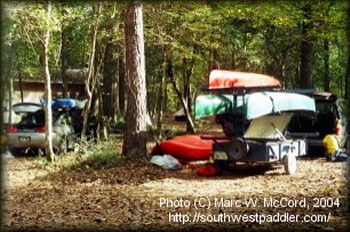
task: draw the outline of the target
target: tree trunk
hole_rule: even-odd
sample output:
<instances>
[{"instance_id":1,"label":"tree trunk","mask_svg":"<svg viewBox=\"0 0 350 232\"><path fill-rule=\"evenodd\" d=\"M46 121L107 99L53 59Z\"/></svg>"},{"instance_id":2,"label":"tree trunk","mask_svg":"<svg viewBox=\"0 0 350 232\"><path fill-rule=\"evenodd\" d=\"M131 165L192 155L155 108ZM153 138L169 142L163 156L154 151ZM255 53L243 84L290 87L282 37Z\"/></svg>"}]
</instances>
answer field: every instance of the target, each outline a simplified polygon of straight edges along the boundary
<instances>
[{"instance_id":1,"label":"tree trunk","mask_svg":"<svg viewBox=\"0 0 350 232\"><path fill-rule=\"evenodd\" d=\"M118 65L115 55L117 52L117 45L110 40L106 42L106 47L104 57L103 80L103 95L102 93L104 115L109 119L114 118L115 116L115 103L116 95L114 87L117 81L117 77ZM110 24L108 30L108 31L112 31L115 25Z\"/></svg>"},{"instance_id":2,"label":"tree trunk","mask_svg":"<svg viewBox=\"0 0 350 232\"><path fill-rule=\"evenodd\" d=\"M98 107L98 113L99 131L99 139L103 141L107 140L108 138L107 121L105 116L103 107L102 103L104 103L104 101L102 98L101 88L97 87L99 88L96 88L96 92L97 98L99 102ZM97 78L97 86L100 86L99 80ZM94 134L94 138L96 139L97 135L98 134Z\"/></svg>"},{"instance_id":3,"label":"tree trunk","mask_svg":"<svg viewBox=\"0 0 350 232\"><path fill-rule=\"evenodd\" d=\"M300 56L301 60L300 69L300 88L303 89L313 88L312 79L313 57L313 40L310 35L312 30L313 26L311 19L312 10L311 6L308 2L306 5L302 7L303 17L304 20L302 24L302 32L301 51Z\"/></svg>"},{"instance_id":4,"label":"tree trunk","mask_svg":"<svg viewBox=\"0 0 350 232\"><path fill-rule=\"evenodd\" d=\"M54 162L55 156L53 149L53 143L52 138L53 134L52 125L53 121L52 116L51 99L52 101L51 92L51 79L49 69L48 51L49 47L50 33L50 28L49 28L51 17L51 4L50 0L47 4L46 28L46 31L42 45L40 61L41 71L44 77L45 89L45 98L46 102L45 109L45 142L46 140L45 149L46 154L48 162Z\"/></svg>"},{"instance_id":5,"label":"tree trunk","mask_svg":"<svg viewBox=\"0 0 350 232\"><path fill-rule=\"evenodd\" d=\"M126 80L125 71L124 52L123 45L122 47L121 43L118 43L118 50L120 55L118 59L118 69L119 73L118 80L119 84L118 88L119 110L120 114L123 115L125 114L125 78Z\"/></svg>"},{"instance_id":6,"label":"tree trunk","mask_svg":"<svg viewBox=\"0 0 350 232\"><path fill-rule=\"evenodd\" d=\"M190 115L191 120L187 120L186 132L189 133L194 133L194 124L191 116L192 114L192 103L191 84L191 77L193 72L193 68L195 59L193 58L192 58L189 63L188 60L185 58L183 63L184 67L184 99L187 105L188 111L189 117Z\"/></svg>"},{"instance_id":7,"label":"tree trunk","mask_svg":"<svg viewBox=\"0 0 350 232\"><path fill-rule=\"evenodd\" d=\"M345 94L345 99L347 99L348 105L348 114L350 111L350 3L348 3L347 16L347 30L348 45L347 43L348 51L348 57L346 73L345 80L346 91ZM350 190L349 193L350 195ZM349 208L350 210L350 205Z\"/></svg>"},{"instance_id":8,"label":"tree trunk","mask_svg":"<svg viewBox=\"0 0 350 232\"><path fill-rule=\"evenodd\" d=\"M329 65L330 55L329 41L330 40L326 39L324 41L324 53L325 51L324 60L324 91L329 92L330 90L330 69Z\"/></svg>"},{"instance_id":9,"label":"tree trunk","mask_svg":"<svg viewBox=\"0 0 350 232\"><path fill-rule=\"evenodd\" d=\"M168 111L168 103L169 99L168 90L168 80L165 78L164 79L164 83L165 83L163 95L164 95L163 105L163 109L164 111ZM167 77L166 76L166 68L165 71L164 77Z\"/></svg>"},{"instance_id":10,"label":"tree trunk","mask_svg":"<svg viewBox=\"0 0 350 232\"><path fill-rule=\"evenodd\" d=\"M133 1L128 4L125 21L126 49L127 75L126 91L127 101L126 123L126 127L124 135L123 150L123 155L128 157L135 156L143 156L147 154L146 146L147 126L146 122L147 112L147 97L145 71L144 43L143 28L143 19L142 4L136 1Z\"/></svg>"},{"instance_id":11,"label":"tree trunk","mask_svg":"<svg viewBox=\"0 0 350 232\"><path fill-rule=\"evenodd\" d=\"M12 121L12 108L13 102L12 102L14 89L13 82L13 78L10 78L9 83L9 90L8 94L9 100L9 110L8 108L9 112L8 123L10 124L14 123Z\"/></svg>"},{"instance_id":12,"label":"tree trunk","mask_svg":"<svg viewBox=\"0 0 350 232\"><path fill-rule=\"evenodd\" d=\"M69 44L69 40L68 35L69 37L69 32L66 25L65 26L65 22L62 23L61 42L61 76L63 87L63 96L64 98L68 97L67 92L68 94L68 76L67 78L68 62L69 53L68 48ZM62 6L62 17L65 17L66 12L66 8ZM64 5L65 7L66 3L64 3Z\"/></svg>"},{"instance_id":13,"label":"tree trunk","mask_svg":"<svg viewBox=\"0 0 350 232\"><path fill-rule=\"evenodd\" d=\"M7 147L3 145L6 141L6 136L4 132L4 120L0 120L1 140L1 142L0 151L2 155L5 151L5 147ZM5 87L5 82L3 76L5 75L1 75L0 96L0 100L2 103L5 102L5 92L6 94ZM7 108L1 107L0 111L2 116L3 115L5 110L9 110L10 113L11 111L11 106L8 107L10 108ZM3 61L3 59L0 60ZM11 115L11 114L12 113L8 114ZM3 74L2 72L1 74Z\"/></svg>"},{"instance_id":14,"label":"tree trunk","mask_svg":"<svg viewBox=\"0 0 350 232\"><path fill-rule=\"evenodd\" d=\"M163 56L162 63L162 67L159 72L159 84L157 102L157 130L158 138L162 139L162 128L163 110L164 92L165 80L164 76L166 75L166 56L165 49L163 49Z\"/></svg>"},{"instance_id":15,"label":"tree trunk","mask_svg":"<svg viewBox=\"0 0 350 232\"><path fill-rule=\"evenodd\" d=\"M92 34L92 43L89 63L87 79L85 81L85 88L87 96L87 102L84 109L83 124L81 136L81 142L86 142L86 134L88 126L88 122L90 114L93 95L96 82L97 75L95 75L94 66L95 61L96 45L97 35L99 24L99 19L101 15L102 7L102 3L100 2L95 3L97 4L94 8L94 12L96 15L96 19Z\"/></svg>"},{"instance_id":16,"label":"tree trunk","mask_svg":"<svg viewBox=\"0 0 350 232\"><path fill-rule=\"evenodd\" d=\"M23 73L19 72L19 84L20 92L21 100L22 104L24 100L23 91L23 85L22 78L23 80L22 75L22 74Z\"/></svg>"},{"instance_id":17,"label":"tree trunk","mask_svg":"<svg viewBox=\"0 0 350 232\"><path fill-rule=\"evenodd\" d=\"M108 137L106 125L106 119L103 107L104 102L102 97L102 93L100 85L100 80L99 75L103 65L105 50L105 46L100 43L96 43L96 51L94 65L94 79L93 84L94 82L95 90L93 95L95 101L93 101L94 105L93 105L92 109L94 109L94 113L97 114L97 118L99 127L97 128L98 132L98 135L94 129L93 133L93 137L95 141L97 139L106 140ZM111 105L110 108L114 108Z\"/></svg>"},{"instance_id":18,"label":"tree trunk","mask_svg":"<svg viewBox=\"0 0 350 232\"><path fill-rule=\"evenodd\" d=\"M169 57L167 60L167 73L168 77L169 77L174 89L178 96L180 101L181 106L183 107L186 118L189 125L190 126L186 128L187 132L193 134L195 133L194 124L189 111L188 106L181 92L176 83L176 81L174 77L174 73L172 65L172 61Z\"/></svg>"}]
</instances>

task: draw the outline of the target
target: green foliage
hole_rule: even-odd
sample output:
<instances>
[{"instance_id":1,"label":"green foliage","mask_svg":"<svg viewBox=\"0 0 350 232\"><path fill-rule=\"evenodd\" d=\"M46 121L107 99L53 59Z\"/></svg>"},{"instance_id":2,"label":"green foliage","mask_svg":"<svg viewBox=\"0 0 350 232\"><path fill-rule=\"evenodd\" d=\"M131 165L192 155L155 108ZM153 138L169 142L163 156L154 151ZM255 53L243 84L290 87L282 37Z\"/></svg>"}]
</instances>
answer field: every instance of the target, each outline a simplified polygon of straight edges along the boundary
<instances>
[{"instance_id":1,"label":"green foliage","mask_svg":"<svg viewBox=\"0 0 350 232\"><path fill-rule=\"evenodd\" d=\"M92 155L90 155L87 159L80 163L80 166L85 168L88 169L92 168L93 169L102 168L102 167L106 168L110 168L115 166L123 157L116 151L112 148L108 147L100 151L95 151L97 152Z\"/></svg>"},{"instance_id":2,"label":"green foliage","mask_svg":"<svg viewBox=\"0 0 350 232\"><path fill-rule=\"evenodd\" d=\"M116 121L111 121L109 122L109 126L108 126L111 132L112 131L124 131L125 127L125 120L124 116L119 116Z\"/></svg>"},{"instance_id":3,"label":"green foliage","mask_svg":"<svg viewBox=\"0 0 350 232\"><path fill-rule=\"evenodd\" d=\"M153 114L157 110L155 101L159 93L160 78L167 76L164 70L164 57L172 58L175 79L182 92L183 91L185 60L193 60L193 73L191 79L191 93L197 92L206 85L207 74L213 67L257 72L270 74L280 79L286 88L294 88L299 87L301 27L302 22L313 22L313 27L306 39L312 40L314 44L314 65L313 74L314 88L322 90L325 67L323 42L326 38L330 44L330 66L331 90L341 96L345 95L345 76L348 51L344 47L349 39L346 33L346 1L225 1L221 2L205 1L175 1L147 2L143 4L147 89L149 111ZM6 1L4 5L3 27L4 55L7 63L5 67L7 75L14 77L19 73L25 74L26 78L40 78L39 62L40 40L42 31L45 26L44 6L39 2L12 2ZM67 59L69 68L81 69L87 66L90 50L91 27L94 23L91 2L70 1L65 3L53 2L52 31L50 46L50 68L60 68L61 34L63 29L68 30ZM126 7L127 2L104 2L97 43L102 47L109 41L124 45L123 11ZM174 112L180 108L179 100L167 78L166 80L167 98L166 97L167 109ZM302 13L301 6L312 3L312 13L305 18ZM122 121L116 123L111 127L122 128ZM118 50L116 57L123 58ZM103 58L103 49L100 51Z\"/></svg>"}]
</instances>

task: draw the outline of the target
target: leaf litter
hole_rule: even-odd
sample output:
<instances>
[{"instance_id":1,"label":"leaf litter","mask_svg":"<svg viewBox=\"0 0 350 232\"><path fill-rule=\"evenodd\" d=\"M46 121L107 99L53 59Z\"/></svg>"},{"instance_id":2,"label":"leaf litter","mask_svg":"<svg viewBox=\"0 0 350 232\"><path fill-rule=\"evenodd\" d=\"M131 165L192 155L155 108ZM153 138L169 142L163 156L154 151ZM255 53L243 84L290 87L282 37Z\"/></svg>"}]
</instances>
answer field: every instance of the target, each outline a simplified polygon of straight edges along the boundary
<instances>
[{"instance_id":1,"label":"leaf litter","mask_svg":"<svg viewBox=\"0 0 350 232\"><path fill-rule=\"evenodd\" d=\"M176 171L164 170L144 160L137 159L124 161L114 167L104 168L88 168L80 167L74 170L60 167L44 167L35 165L35 158L26 157L19 159L9 159L5 161L3 178L5 182L3 201L4 224L3 229L23 229L38 228L47 230L87 228L92 230L97 229L136 230L194 229L217 230L237 228L243 228L251 230L275 230L295 228L306 229L345 230L347 225L346 215L347 209L347 186L346 163L327 163L323 158L307 159L298 160L298 172L292 176L285 175L282 164L266 171L255 167L242 167L233 172L214 177L201 177L196 175L196 170L187 168ZM184 226L179 222L169 221L169 214L180 213L184 215L191 215L199 211L204 214L217 214L221 212L237 214L252 214L256 213L265 214L281 212L288 212L301 215L310 214L332 214L328 223L265 223L261 225L254 223L216 223L212 222L188 223ZM222 199L234 200L271 198L278 199L298 199L307 198L310 203L316 198L340 199L340 207L311 208L307 211L300 207L281 208L227 207L213 207L209 209L198 209L194 208L194 202L197 197L204 197L211 200ZM170 201L177 201L181 200L190 202L191 206L161 206L160 199L166 199Z\"/></svg>"}]
</instances>

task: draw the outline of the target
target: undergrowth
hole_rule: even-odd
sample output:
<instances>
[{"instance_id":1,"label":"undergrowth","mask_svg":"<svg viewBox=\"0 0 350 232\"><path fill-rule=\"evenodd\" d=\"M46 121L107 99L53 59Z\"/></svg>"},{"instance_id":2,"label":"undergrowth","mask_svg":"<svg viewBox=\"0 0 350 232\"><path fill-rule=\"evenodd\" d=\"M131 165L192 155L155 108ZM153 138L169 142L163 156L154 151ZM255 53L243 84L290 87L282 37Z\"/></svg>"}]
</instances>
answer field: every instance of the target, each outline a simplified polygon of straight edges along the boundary
<instances>
[{"instance_id":1,"label":"undergrowth","mask_svg":"<svg viewBox=\"0 0 350 232\"><path fill-rule=\"evenodd\" d=\"M131 159L138 159L138 163L145 163L149 162L149 156L146 155L142 157L128 157L122 156L122 144L123 142L121 138L111 138L106 141L98 142L91 146L91 144L88 148L80 149L78 153L73 151L61 155L57 155L53 163L47 161L46 156L40 153L35 159L34 168L45 169L53 171L65 170L70 171L91 170L104 168L105 169L112 168L121 165ZM149 151L154 145L154 142L149 142L148 147Z\"/></svg>"},{"instance_id":2,"label":"undergrowth","mask_svg":"<svg viewBox=\"0 0 350 232\"><path fill-rule=\"evenodd\" d=\"M79 150L79 152L74 152L74 151L61 155L56 155L55 162L51 163L46 160L46 157L40 154L36 158L35 163L35 167L40 168L56 169L56 170L64 168L67 169L77 169L83 168L87 169L94 168L98 169L103 167L108 168L112 167L122 160L123 160L123 156L121 154L122 146L122 142L114 139L110 139L110 140L102 142L97 143L87 149L84 148Z\"/></svg>"}]
</instances>

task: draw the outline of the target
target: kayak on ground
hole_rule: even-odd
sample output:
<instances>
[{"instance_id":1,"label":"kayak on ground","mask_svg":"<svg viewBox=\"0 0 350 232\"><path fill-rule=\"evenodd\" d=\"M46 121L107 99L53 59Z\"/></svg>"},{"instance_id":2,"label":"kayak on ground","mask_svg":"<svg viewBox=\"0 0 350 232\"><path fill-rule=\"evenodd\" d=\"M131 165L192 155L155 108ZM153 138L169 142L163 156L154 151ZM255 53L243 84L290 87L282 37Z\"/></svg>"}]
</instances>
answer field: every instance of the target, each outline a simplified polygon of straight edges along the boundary
<instances>
[{"instance_id":1,"label":"kayak on ground","mask_svg":"<svg viewBox=\"0 0 350 232\"><path fill-rule=\"evenodd\" d=\"M168 154L180 160L208 160L212 153L212 146L214 141L210 139L203 139L200 137L204 135L181 135L183 136L178 136L161 142L156 145L153 149L151 153L153 155L158 153L163 154Z\"/></svg>"}]
</instances>

